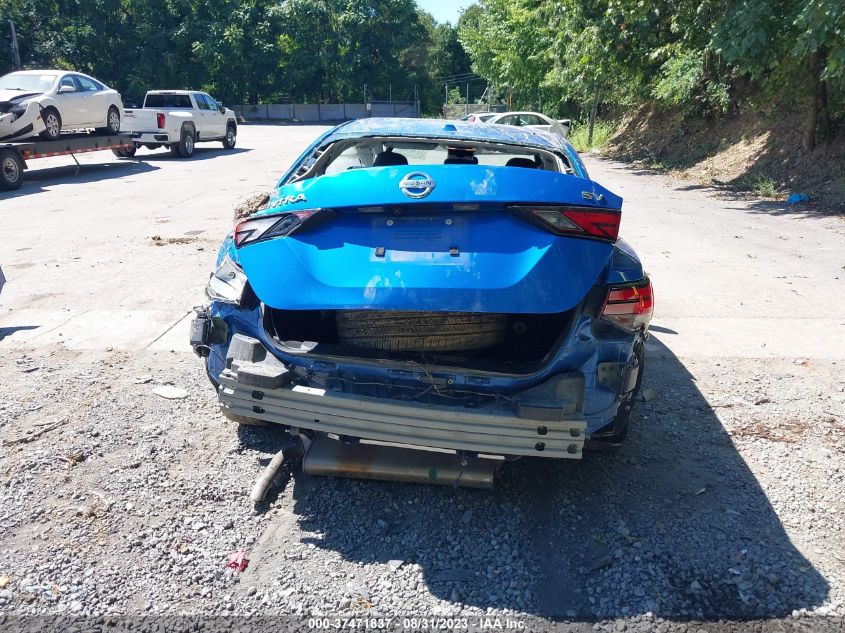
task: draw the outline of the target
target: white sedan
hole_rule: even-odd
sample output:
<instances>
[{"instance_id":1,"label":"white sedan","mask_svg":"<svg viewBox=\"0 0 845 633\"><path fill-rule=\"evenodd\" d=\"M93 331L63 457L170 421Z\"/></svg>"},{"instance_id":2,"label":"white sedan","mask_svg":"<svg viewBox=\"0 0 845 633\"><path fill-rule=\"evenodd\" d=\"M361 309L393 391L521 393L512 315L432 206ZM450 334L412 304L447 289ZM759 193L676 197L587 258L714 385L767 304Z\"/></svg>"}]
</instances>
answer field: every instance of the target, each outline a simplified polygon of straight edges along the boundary
<instances>
[{"instance_id":1,"label":"white sedan","mask_svg":"<svg viewBox=\"0 0 845 633\"><path fill-rule=\"evenodd\" d=\"M569 130L571 126L571 120L567 119L557 120L552 119L542 114L534 112L505 112L503 113L496 113L491 116L484 118L483 122L489 124L497 124L517 126L556 134L564 138L568 136Z\"/></svg>"},{"instance_id":2,"label":"white sedan","mask_svg":"<svg viewBox=\"0 0 845 633\"><path fill-rule=\"evenodd\" d=\"M81 73L56 70L31 70L13 72L0 77L0 140L17 140L39 135L46 140L58 140L62 131L93 129L100 133L115 134L119 132L123 108L120 94L94 78Z\"/></svg>"}]
</instances>

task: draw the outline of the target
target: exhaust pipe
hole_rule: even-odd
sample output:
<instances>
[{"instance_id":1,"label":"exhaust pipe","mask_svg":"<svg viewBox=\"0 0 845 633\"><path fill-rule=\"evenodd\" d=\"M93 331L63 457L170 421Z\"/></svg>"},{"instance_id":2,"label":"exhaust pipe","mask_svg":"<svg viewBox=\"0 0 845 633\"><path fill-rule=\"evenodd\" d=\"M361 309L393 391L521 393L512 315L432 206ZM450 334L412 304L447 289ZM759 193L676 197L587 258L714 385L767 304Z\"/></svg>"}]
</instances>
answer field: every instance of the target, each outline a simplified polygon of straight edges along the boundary
<instances>
[{"instance_id":1,"label":"exhaust pipe","mask_svg":"<svg viewBox=\"0 0 845 633\"><path fill-rule=\"evenodd\" d=\"M294 436L294 443L284 448L275 454L265 469L256 481L251 491L250 496L251 501L256 505L264 501L270 486L281 468L288 462L302 457L307 450L311 440L307 435L301 433L297 436Z\"/></svg>"}]
</instances>

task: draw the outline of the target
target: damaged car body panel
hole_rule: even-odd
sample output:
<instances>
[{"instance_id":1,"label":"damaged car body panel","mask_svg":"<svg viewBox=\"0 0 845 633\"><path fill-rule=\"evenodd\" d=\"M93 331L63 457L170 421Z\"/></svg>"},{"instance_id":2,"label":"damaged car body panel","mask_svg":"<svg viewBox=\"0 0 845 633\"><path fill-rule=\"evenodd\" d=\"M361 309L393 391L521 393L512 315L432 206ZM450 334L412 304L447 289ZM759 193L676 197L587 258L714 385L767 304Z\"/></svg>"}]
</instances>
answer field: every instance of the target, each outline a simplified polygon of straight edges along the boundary
<instances>
[{"instance_id":1,"label":"damaged car body panel","mask_svg":"<svg viewBox=\"0 0 845 633\"><path fill-rule=\"evenodd\" d=\"M320 137L288 170L263 209L241 220L223 243L206 292L213 303L197 311L190 342L204 360L225 414L233 419L272 422L311 437L331 437L347 443L374 442L468 455L579 458L586 445L602 442L617 444L624 438L629 414L642 376L644 342L652 309L651 285L633 249L618 237L622 199L590 180L579 157L565 140L542 133L440 121L373 119L341 125Z\"/></svg>"},{"instance_id":2,"label":"damaged car body panel","mask_svg":"<svg viewBox=\"0 0 845 633\"><path fill-rule=\"evenodd\" d=\"M444 165L425 168L436 186L426 198L412 199L402 194L398 184L409 168L377 167L327 175L279 188L278 196L295 199L295 191L306 200L282 205L286 211L307 208L331 209L333 217L291 239L265 240L240 250L239 260L255 292L270 306L291 309L354 309L362 304L385 309L436 309L445 304L454 310L484 312L558 312L569 309L579 302L605 266L613 248L611 243L590 239L562 241L554 234L541 232L520 216L535 203L553 207L575 197L588 208L599 205L594 199L583 200L582 191L599 192L614 210L621 206L621 200L598 186L566 174L508 167L472 165ZM298 267L302 274L292 277L284 271ZM548 280L563 277L567 281L550 284Z\"/></svg>"},{"instance_id":3,"label":"damaged car body panel","mask_svg":"<svg viewBox=\"0 0 845 633\"><path fill-rule=\"evenodd\" d=\"M29 100L33 95L15 93L7 95L5 90L0 96L0 141L8 141L17 140L40 134L45 128L41 115L41 107L37 102Z\"/></svg>"}]
</instances>

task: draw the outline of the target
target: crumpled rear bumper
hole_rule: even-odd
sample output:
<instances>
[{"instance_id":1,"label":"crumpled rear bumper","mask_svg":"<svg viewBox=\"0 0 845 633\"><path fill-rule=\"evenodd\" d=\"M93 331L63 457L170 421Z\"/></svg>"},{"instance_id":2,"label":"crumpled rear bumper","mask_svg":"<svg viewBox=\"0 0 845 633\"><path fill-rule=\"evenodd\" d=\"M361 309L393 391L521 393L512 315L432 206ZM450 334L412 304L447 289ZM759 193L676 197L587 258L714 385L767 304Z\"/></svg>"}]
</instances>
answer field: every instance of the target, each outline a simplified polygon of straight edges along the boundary
<instances>
[{"instance_id":1,"label":"crumpled rear bumper","mask_svg":"<svg viewBox=\"0 0 845 633\"><path fill-rule=\"evenodd\" d=\"M554 377L544 384L513 397L509 403L472 408L461 406L448 406L374 397L310 387L288 370L255 339L236 335L227 358L227 367L219 376L219 399L223 413L256 419L340 437L347 440L363 439L414 447L466 451L485 455L532 456L580 459L584 443L586 423L582 413L584 381L581 374L567 374Z\"/></svg>"}]
</instances>

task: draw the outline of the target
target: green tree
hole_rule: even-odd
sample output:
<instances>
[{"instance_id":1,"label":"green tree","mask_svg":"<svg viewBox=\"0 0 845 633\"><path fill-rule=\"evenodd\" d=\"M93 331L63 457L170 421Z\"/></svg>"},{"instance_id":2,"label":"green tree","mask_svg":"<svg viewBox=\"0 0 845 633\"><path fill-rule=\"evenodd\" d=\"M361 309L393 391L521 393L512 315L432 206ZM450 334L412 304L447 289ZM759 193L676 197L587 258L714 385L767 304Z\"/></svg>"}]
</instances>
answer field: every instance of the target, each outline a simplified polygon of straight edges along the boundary
<instances>
[{"instance_id":1,"label":"green tree","mask_svg":"<svg viewBox=\"0 0 845 633\"><path fill-rule=\"evenodd\" d=\"M822 132L828 134L828 81L841 80L845 74L845 7L841 0L742 0L732 4L724 18L715 25L713 42L725 59L760 82L787 79L800 86L807 113L803 144L805 151L812 151L815 147L820 115L823 120Z\"/></svg>"}]
</instances>

